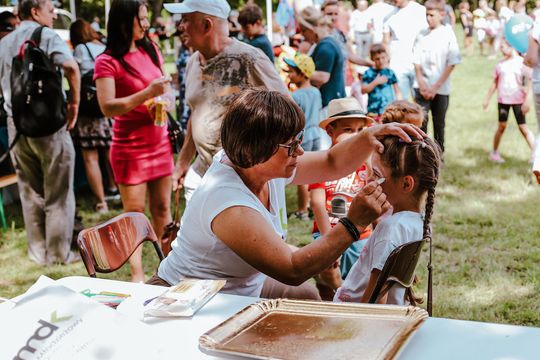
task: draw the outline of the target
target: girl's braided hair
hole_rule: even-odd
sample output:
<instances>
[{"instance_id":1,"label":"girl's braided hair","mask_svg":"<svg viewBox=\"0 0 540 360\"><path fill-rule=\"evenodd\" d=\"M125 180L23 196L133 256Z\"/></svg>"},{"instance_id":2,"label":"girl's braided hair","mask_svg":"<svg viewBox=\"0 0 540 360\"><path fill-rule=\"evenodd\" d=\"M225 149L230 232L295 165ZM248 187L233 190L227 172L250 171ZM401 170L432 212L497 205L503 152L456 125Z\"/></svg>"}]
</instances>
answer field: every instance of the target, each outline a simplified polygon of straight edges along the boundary
<instances>
[{"instance_id":1,"label":"girl's braided hair","mask_svg":"<svg viewBox=\"0 0 540 360\"><path fill-rule=\"evenodd\" d=\"M411 114L418 115L421 120L424 117L424 113L422 107L416 103L412 103L406 100L396 100L389 104L386 108L384 112L381 116L382 123L389 123L393 122L402 123L404 122L407 114Z\"/></svg>"},{"instance_id":2,"label":"girl's braided hair","mask_svg":"<svg viewBox=\"0 0 540 360\"><path fill-rule=\"evenodd\" d=\"M415 195L418 199L427 193L425 204L425 210L423 230L423 239L431 238L430 224L435 200L435 189L438 181L441 161L441 151L439 145L429 138L425 138L422 140L414 140L409 143L404 142L397 137L393 136L387 136L382 141L385 151L380 156L382 163L389 167L393 178L409 175L413 177L416 184Z\"/></svg>"}]
</instances>

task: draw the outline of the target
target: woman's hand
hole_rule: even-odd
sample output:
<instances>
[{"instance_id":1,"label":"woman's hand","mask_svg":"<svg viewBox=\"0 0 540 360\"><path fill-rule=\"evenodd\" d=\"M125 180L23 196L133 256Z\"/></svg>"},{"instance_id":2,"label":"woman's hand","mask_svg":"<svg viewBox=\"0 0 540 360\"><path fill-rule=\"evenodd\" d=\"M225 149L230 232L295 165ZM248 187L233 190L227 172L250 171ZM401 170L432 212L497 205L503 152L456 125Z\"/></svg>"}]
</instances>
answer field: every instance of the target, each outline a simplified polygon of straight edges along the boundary
<instances>
[{"instance_id":1,"label":"woman's hand","mask_svg":"<svg viewBox=\"0 0 540 360\"><path fill-rule=\"evenodd\" d=\"M385 136L390 135L398 136L400 138L405 142L411 142L411 136L421 140L428 135L415 125L402 123L390 123L384 124L376 125L363 129L360 135L367 136L368 141L374 149L380 153L383 153L384 147L379 140Z\"/></svg>"},{"instance_id":2,"label":"woman's hand","mask_svg":"<svg viewBox=\"0 0 540 360\"><path fill-rule=\"evenodd\" d=\"M173 191L175 191L182 188L184 183L185 177L189 169L190 163L188 162L184 162L179 158L175 166L175 168L172 175L172 183Z\"/></svg>"},{"instance_id":3,"label":"woman's hand","mask_svg":"<svg viewBox=\"0 0 540 360\"><path fill-rule=\"evenodd\" d=\"M347 216L352 222L363 230L392 207L386 200L386 195L383 191L381 186L375 181L372 181L365 186L354 198L350 206Z\"/></svg>"},{"instance_id":4,"label":"woman's hand","mask_svg":"<svg viewBox=\"0 0 540 360\"><path fill-rule=\"evenodd\" d=\"M156 97L162 95L168 91L170 91L170 85L171 81L169 78L161 77L152 81L148 87L147 90L150 99L151 98Z\"/></svg>"}]
</instances>

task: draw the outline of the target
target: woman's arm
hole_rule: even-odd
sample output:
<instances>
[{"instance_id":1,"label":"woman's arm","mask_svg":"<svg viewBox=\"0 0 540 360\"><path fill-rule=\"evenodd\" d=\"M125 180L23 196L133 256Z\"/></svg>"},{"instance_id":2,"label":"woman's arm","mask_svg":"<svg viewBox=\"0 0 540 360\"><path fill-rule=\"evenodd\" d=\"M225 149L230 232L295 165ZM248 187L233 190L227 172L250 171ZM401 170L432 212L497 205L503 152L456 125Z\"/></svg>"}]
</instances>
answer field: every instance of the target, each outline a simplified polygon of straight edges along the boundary
<instances>
[{"instance_id":1,"label":"woman's arm","mask_svg":"<svg viewBox=\"0 0 540 360\"><path fill-rule=\"evenodd\" d=\"M524 64L532 68L533 67L538 63L539 45L537 41L531 36L529 34L529 44L527 52L524 59Z\"/></svg>"},{"instance_id":2,"label":"woman's arm","mask_svg":"<svg viewBox=\"0 0 540 360\"><path fill-rule=\"evenodd\" d=\"M352 47L351 42L347 41L346 45L347 47L348 57L348 61L354 64L364 66L370 67L374 66L373 60L369 59L365 59L356 53Z\"/></svg>"},{"instance_id":3,"label":"woman's arm","mask_svg":"<svg viewBox=\"0 0 540 360\"><path fill-rule=\"evenodd\" d=\"M447 80L450 76L455 67L455 65L447 65L440 76L432 87L431 89L433 96L435 96L440 88Z\"/></svg>"},{"instance_id":4,"label":"woman's arm","mask_svg":"<svg viewBox=\"0 0 540 360\"><path fill-rule=\"evenodd\" d=\"M321 71L315 71L310 79L311 84L316 87L319 88L323 85L328 82L330 78L330 74L329 72Z\"/></svg>"},{"instance_id":5,"label":"woman's arm","mask_svg":"<svg viewBox=\"0 0 540 360\"><path fill-rule=\"evenodd\" d=\"M78 117L78 110L80 103L80 88L81 76L78 65L74 59L70 59L62 64L62 67L70 88L69 97L67 107L67 129L70 130L74 128Z\"/></svg>"},{"instance_id":6,"label":"woman's arm","mask_svg":"<svg viewBox=\"0 0 540 360\"><path fill-rule=\"evenodd\" d=\"M361 300L362 303L368 303L375 287L379 276L381 272L380 270L376 269L372 269L369 280ZM377 301L378 304L386 304L387 302L387 294L383 295L385 296L380 297Z\"/></svg>"},{"instance_id":7,"label":"woman's arm","mask_svg":"<svg viewBox=\"0 0 540 360\"><path fill-rule=\"evenodd\" d=\"M523 88L525 101L524 102L521 107L522 112L526 115L529 112L530 108L530 103L529 96L532 92L532 81L530 81L530 78L526 75L524 75L525 79L524 80Z\"/></svg>"},{"instance_id":8,"label":"woman's arm","mask_svg":"<svg viewBox=\"0 0 540 360\"><path fill-rule=\"evenodd\" d=\"M414 64L416 79L418 83L419 88L418 88L420 93L424 98L428 100L431 99L429 96L427 83L422 72L422 68L420 64Z\"/></svg>"},{"instance_id":9,"label":"woman's arm","mask_svg":"<svg viewBox=\"0 0 540 360\"><path fill-rule=\"evenodd\" d=\"M326 192L324 188L316 188L311 190L310 191L310 204L313 211L315 221L321 235L325 235L329 233L331 229L331 225L329 220L329 216L326 210Z\"/></svg>"},{"instance_id":10,"label":"woman's arm","mask_svg":"<svg viewBox=\"0 0 540 360\"><path fill-rule=\"evenodd\" d=\"M158 78L151 82L147 88L128 96L116 99L115 82L114 78L98 78L96 81L96 86L99 105L103 113L107 118L124 114L132 110L136 107L142 104L149 99L164 94L168 89L170 79L162 78Z\"/></svg>"},{"instance_id":11,"label":"woman's arm","mask_svg":"<svg viewBox=\"0 0 540 360\"><path fill-rule=\"evenodd\" d=\"M384 75L378 74L374 80L372 82L368 83L362 83L362 88L361 86L362 93L367 94L371 93L378 85L385 84L388 80L388 78Z\"/></svg>"},{"instance_id":12,"label":"woman's arm","mask_svg":"<svg viewBox=\"0 0 540 360\"><path fill-rule=\"evenodd\" d=\"M393 87L396 98L396 100L401 100L402 98L401 92L397 82L392 85Z\"/></svg>"},{"instance_id":13,"label":"woman's arm","mask_svg":"<svg viewBox=\"0 0 540 360\"><path fill-rule=\"evenodd\" d=\"M187 130L185 136L183 145L181 150L178 155L174 171L172 176L173 190L175 192L178 188L182 188L184 183L185 177L188 171L192 161L196 154L196 149L195 144L193 140L191 128L191 118L187 124Z\"/></svg>"},{"instance_id":14,"label":"woman's arm","mask_svg":"<svg viewBox=\"0 0 540 360\"><path fill-rule=\"evenodd\" d=\"M399 136L404 142L411 142L410 136L421 139L427 135L414 125L409 124L389 123L390 124L377 125L364 129L358 134L350 138L335 145L328 150L315 152L306 152L298 158L298 165L295 177L293 181L294 184L309 184L338 179L351 173L357 169L368 160L373 150L382 153L384 149L382 143L377 139L389 135Z\"/></svg>"},{"instance_id":15,"label":"woman's arm","mask_svg":"<svg viewBox=\"0 0 540 360\"><path fill-rule=\"evenodd\" d=\"M483 106L483 110L487 110L490 101L492 96L496 90L497 88L497 79L495 79L492 83L489 89L486 97L482 105Z\"/></svg>"},{"instance_id":16,"label":"woman's arm","mask_svg":"<svg viewBox=\"0 0 540 360\"><path fill-rule=\"evenodd\" d=\"M332 265L334 261L338 258L353 241L352 236L341 223L335 226L328 234L323 236L318 240L296 251L292 250L275 232L272 227L259 212L251 208L240 206L235 206L225 210L215 217L211 224L212 230L216 236L241 258L256 269L281 282L291 285L298 285ZM362 230L367 226L390 206L382 189L376 182L371 182L363 188L353 200L347 217Z\"/></svg>"}]
</instances>

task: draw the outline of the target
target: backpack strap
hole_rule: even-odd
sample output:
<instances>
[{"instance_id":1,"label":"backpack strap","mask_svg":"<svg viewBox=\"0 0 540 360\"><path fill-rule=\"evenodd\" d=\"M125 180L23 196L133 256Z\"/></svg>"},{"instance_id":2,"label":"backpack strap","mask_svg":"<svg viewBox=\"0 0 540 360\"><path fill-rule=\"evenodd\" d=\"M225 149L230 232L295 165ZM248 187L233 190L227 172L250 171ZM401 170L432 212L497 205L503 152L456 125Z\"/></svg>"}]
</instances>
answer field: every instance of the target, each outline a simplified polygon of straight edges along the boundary
<instances>
[{"instance_id":1,"label":"backpack strap","mask_svg":"<svg viewBox=\"0 0 540 360\"><path fill-rule=\"evenodd\" d=\"M6 159L10 152L18 141L20 137L20 134L17 130L15 137L4 154L0 156L0 163L4 161Z\"/></svg>"},{"instance_id":2,"label":"backpack strap","mask_svg":"<svg viewBox=\"0 0 540 360\"><path fill-rule=\"evenodd\" d=\"M40 46L42 31L45 26L38 26L33 32L30 39L32 41L35 43L36 47L38 47Z\"/></svg>"},{"instance_id":3,"label":"backpack strap","mask_svg":"<svg viewBox=\"0 0 540 360\"><path fill-rule=\"evenodd\" d=\"M95 59L86 43L81 44L84 45L85 49L86 48L89 55L92 61L95 63Z\"/></svg>"},{"instance_id":4,"label":"backpack strap","mask_svg":"<svg viewBox=\"0 0 540 360\"><path fill-rule=\"evenodd\" d=\"M32 33L31 37L27 40L22 43L19 49L17 56L20 60L23 60L26 47L29 45L33 46L35 48L39 48L40 43L41 39L41 34L44 27L45 26L38 26Z\"/></svg>"}]
</instances>

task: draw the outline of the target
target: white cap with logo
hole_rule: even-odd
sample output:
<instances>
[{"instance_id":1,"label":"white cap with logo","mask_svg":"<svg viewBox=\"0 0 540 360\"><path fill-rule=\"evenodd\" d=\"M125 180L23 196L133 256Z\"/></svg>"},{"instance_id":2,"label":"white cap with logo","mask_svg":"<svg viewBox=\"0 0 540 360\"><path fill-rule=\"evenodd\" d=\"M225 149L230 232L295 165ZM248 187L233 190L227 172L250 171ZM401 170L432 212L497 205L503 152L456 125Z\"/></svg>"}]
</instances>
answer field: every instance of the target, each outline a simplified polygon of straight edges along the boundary
<instances>
[{"instance_id":1,"label":"white cap with logo","mask_svg":"<svg viewBox=\"0 0 540 360\"><path fill-rule=\"evenodd\" d=\"M226 0L185 0L181 3L167 3L163 4L164 8L168 11L172 13L178 13L180 14L197 12L225 19L227 19L231 10L230 6Z\"/></svg>"}]
</instances>

